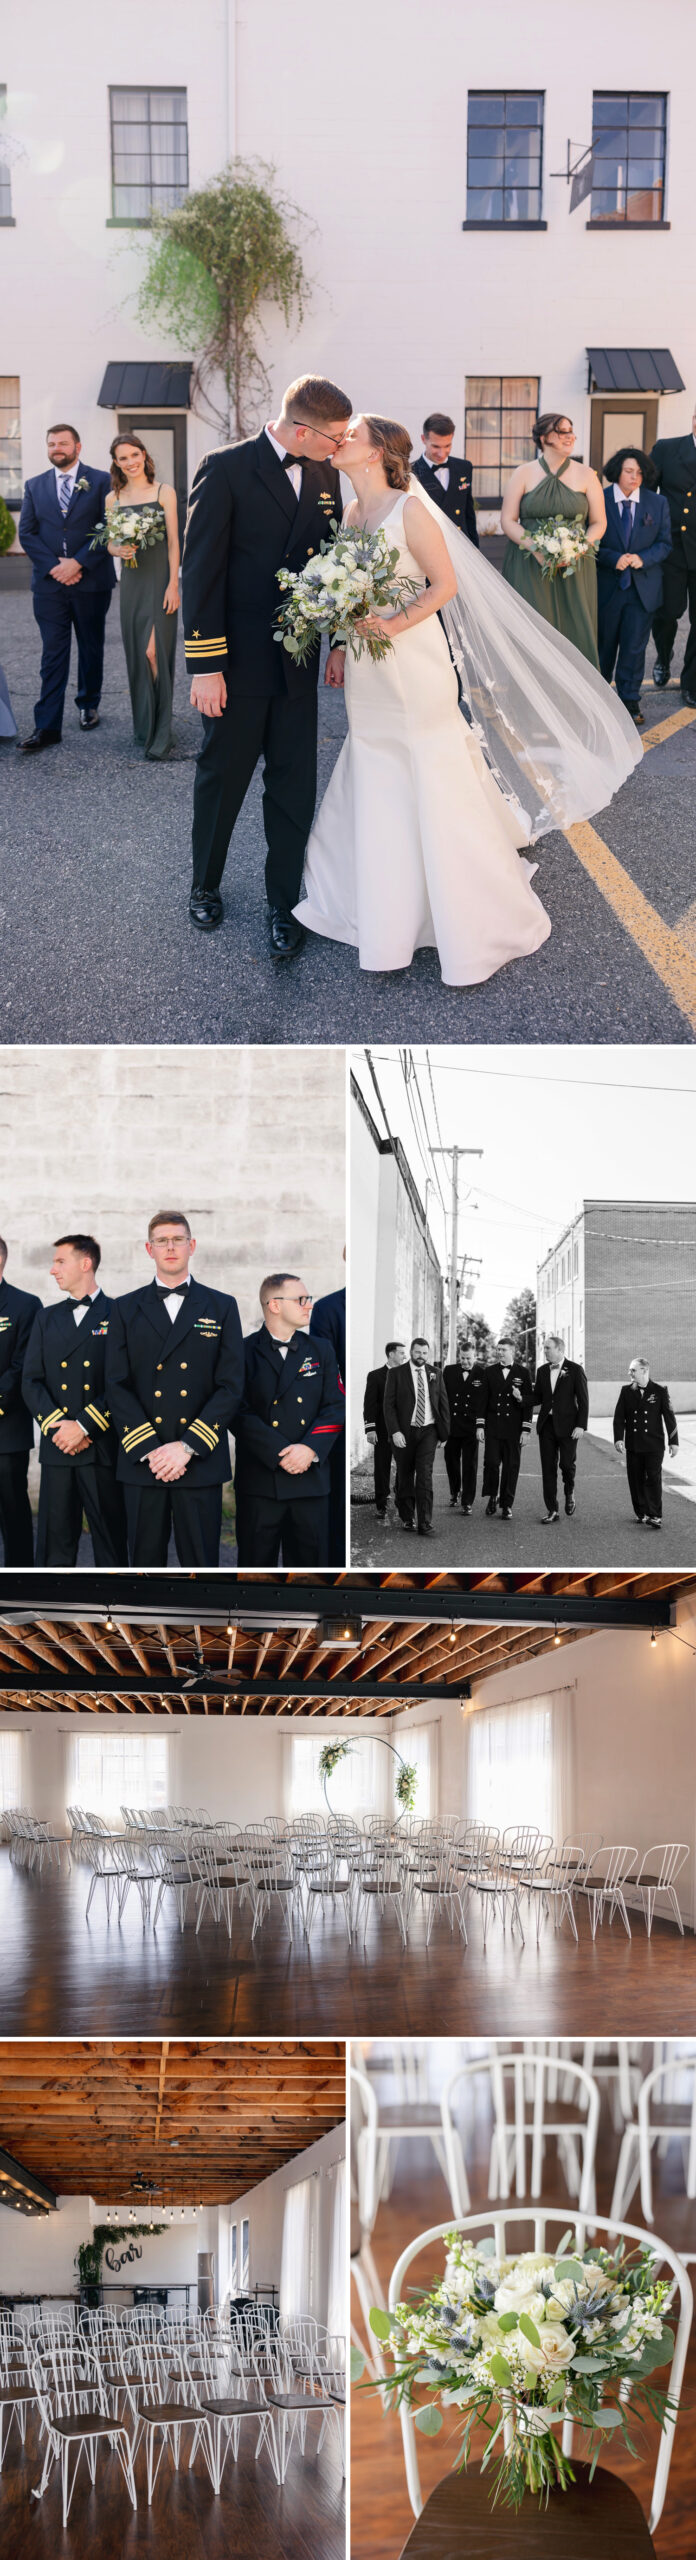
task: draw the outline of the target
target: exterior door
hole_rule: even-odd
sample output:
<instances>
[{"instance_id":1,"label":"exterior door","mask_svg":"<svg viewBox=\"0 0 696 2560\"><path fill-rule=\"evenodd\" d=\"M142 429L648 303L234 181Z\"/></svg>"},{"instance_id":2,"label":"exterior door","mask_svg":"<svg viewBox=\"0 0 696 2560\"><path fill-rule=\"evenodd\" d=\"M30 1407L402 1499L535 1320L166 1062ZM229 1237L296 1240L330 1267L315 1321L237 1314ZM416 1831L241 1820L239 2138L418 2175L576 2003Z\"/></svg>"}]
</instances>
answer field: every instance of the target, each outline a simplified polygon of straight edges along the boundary
<instances>
[{"instance_id":1,"label":"exterior door","mask_svg":"<svg viewBox=\"0 0 696 2560\"><path fill-rule=\"evenodd\" d=\"M119 410L117 420L118 434L132 433L141 437L152 456L156 469L156 478L174 486L177 497L180 539L183 535L188 495L186 417L185 413L168 411L139 412L135 411L123 412Z\"/></svg>"},{"instance_id":2,"label":"exterior door","mask_svg":"<svg viewBox=\"0 0 696 2560\"><path fill-rule=\"evenodd\" d=\"M593 395L591 405L590 463L601 477L607 459L624 445L633 445L649 453L656 439L658 404L656 397L635 395L631 397L601 396Z\"/></svg>"}]
</instances>

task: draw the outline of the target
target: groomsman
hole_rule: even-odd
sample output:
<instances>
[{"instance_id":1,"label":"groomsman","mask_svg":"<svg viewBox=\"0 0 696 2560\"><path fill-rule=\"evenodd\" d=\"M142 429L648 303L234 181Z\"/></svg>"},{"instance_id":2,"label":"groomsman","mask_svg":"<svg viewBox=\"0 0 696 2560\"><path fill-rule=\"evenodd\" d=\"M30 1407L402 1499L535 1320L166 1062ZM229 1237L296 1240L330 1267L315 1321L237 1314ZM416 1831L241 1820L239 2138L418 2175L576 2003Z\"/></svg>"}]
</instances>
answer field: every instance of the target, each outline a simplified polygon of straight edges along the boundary
<instances>
[{"instance_id":1,"label":"groomsman","mask_svg":"<svg viewBox=\"0 0 696 2560\"><path fill-rule=\"evenodd\" d=\"M392 1461L392 1449L384 1415L384 1394L389 1370L402 1364L407 1357L405 1344L397 1340L386 1343L384 1364L368 1373L364 1390L363 1419L367 1439L373 1450L374 1490L376 1517L380 1525L386 1521Z\"/></svg>"},{"instance_id":2,"label":"groomsman","mask_svg":"<svg viewBox=\"0 0 696 2560\"><path fill-rule=\"evenodd\" d=\"M472 465L466 458L455 456L451 450L454 433L454 421L444 413L434 412L425 420L422 432L423 453L414 464L414 474L423 487L454 524L479 548L476 515L472 492Z\"/></svg>"},{"instance_id":3,"label":"groomsman","mask_svg":"<svg viewBox=\"0 0 696 2560\"><path fill-rule=\"evenodd\" d=\"M23 1396L41 1431L37 1564L73 1567L77 1562L83 1515L87 1518L96 1566L126 1565L128 1560L124 1500L116 1478L117 1442L107 1399L105 1358L114 1306L96 1279L101 1257L99 1244L88 1234L74 1233L57 1240L50 1272L64 1298L64 1304L39 1308L33 1323L23 1368Z\"/></svg>"},{"instance_id":4,"label":"groomsman","mask_svg":"<svg viewBox=\"0 0 696 2560\"><path fill-rule=\"evenodd\" d=\"M109 473L82 464L80 438L72 425L58 424L47 435L48 469L26 482L18 529L20 545L32 562L33 609L42 637L41 683L33 733L21 745L21 752L34 753L60 742L73 630L76 636L78 656L78 687L76 697L81 730L92 730L98 723L103 674L105 622L115 581L114 561L105 549L91 550L93 534L104 521L106 497L111 487Z\"/></svg>"},{"instance_id":5,"label":"groomsman","mask_svg":"<svg viewBox=\"0 0 696 2560\"><path fill-rule=\"evenodd\" d=\"M345 1388L346 1366L346 1290L344 1286L315 1301L312 1311L309 1330L311 1338L329 1340L335 1353L340 1379ZM346 1560L346 1515L345 1438L343 1434L333 1445L330 1464L329 1563L342 1566Z\"/></svg>"},{"instance_id":6,"label":"groomsman","mask_svg":"<svg viewBox=\"0 0 696 2560\"><path fill-rule=\"evenodd\" d=\"M538 1406L537 1433L539 1441L543 1492L548 1523L558 1521L558 1469L560 1464L567 1517L575 1514L575 1480L579 1432L586 1430L589 1416L589 1395L586 1375L580 1365L565 1358L562 1337L548 1334L544 1342L545 1359L537 1371L534 1386L534 1407Z\"/></svg>"},{"instance_id":7,"label":"groomsman","mask_svg":"<svg viewBox=\"0 0 696 2560\"><path fill-rule=\"evenodd\" d=\"M662 1527L662 1464L666 1439L670 1459L678 1449L678 1427L667 1387L652 1380L648 1361L637 1356L629 1365L629 1383L621 1389L615 1410L613 1428L615 1448L619 1457L625 1444L627 1478L634 1512L641 1525L657 1530Z\"/></svg>"},{"instance_id":8,"label":"groomsman","mask_svg":"<svg viewBox=\"0 0 696 2560\"><path fill-rule=\"evenodd\" d=\"M325 1566L329 1561L330 1460L344 1430L344 1395L334 1348L324 1335L312 1341L306 1331L313 1303L298 1276L277 1272L264 1278L259 1296L265 1322L245 1343L246 1369L244 1390L235 1425L238 1559L239 1565L275 1565L282 1553L283 1566Z\"/></svg>"},{"instance_id":9,"label":"groomsman","mask_svg":"<svg viewBox=\"0 0 696 2560\"><path fill-rule=\"evenodd\" d=\"M7 1246L0 1237L0 1533L3 1537L5 1565L20 1567L33 1565L33 1523L27 1488L29 1457L33 1443L32 1418L22 1396L22 1369L34 1318L40 1310L40 1299L9 1285L5 1277Z\"/></svg>"},{"instance_id":10,"label":"groomsman","mask_svg":"<svg viewBox=\"0 0 696 2560\"><path fill-rule=\"evenodd\" d=\"M430 1360L428 1338L415 1337L410 1346L410 1357L399 1367L389 1370L385 1386L384 1405L385 1424L396 1454L396 1503L403 1529L413 1531L415 1517L418 1535L432 1536L433 1470L438 1440L446 1441L450 1427L449 1406L441 1369Z\"/></svg>"},{"instance_id":11,"label":"groomsman","mask_svg":"<svg viewBox=\"0 0 696 2560\"><path fill-rule=\"evenodd\" d=\"M681 678L682 697L686 704L696 705L696 407L689 430L681 436L658 440L651 451L659 488L668 501L672 534L672 549L664 567L662 600L653 622L653 636L657 653L652 682L658 687L667 686L678 624L688 606L689 620Z\"/></svg>"},{"instance_id":12,"label":"groomsman","mask_svg":"<svg viewBox=\"0 0 696 2560\"><path fill-rule=\"evenodd\" d=\"M519 1473L522 1438L529 1434L533 1406L533 1390L531 1377L525 1365L515 1356L513 1344L508 1338L502 1338L498 1346L498 1357L487 1369L483 1494L486 1500L486 1516L493 1517L500 1506L500 1518L507 1520L511 1517Z\"/></svg>"},{"instance_id":13,"label":"groomsman","mask_svg":"<svg viewBox=\"0 0 696 2560\"><path fill-rule=\"evenodd\" d=\"M110 1327L106 1381L119 1442L118 1475L125 1491L130 1563L147 1566L165 1566L172 1529L180 1565L219 1565L223 1484L232 1475L227 1434L234 1421L243 1388L243 1342L236 1301L225 1293L197 1283L189 1270L196 1243L183 1212L160 1211L150 1220L146 1250L156 1269L152 1281L117 1300Z\"/></svg>"},{"instance_id":14,"label":"groomsman","mask_svg":"<svg viewBox=\"0 0 696 2560\"><path fill-rule=\"evenodd\" d=\"M462 1346L455 1363L445 1366L443 1373L450 1413L450 1435L445 1443L444 1455L450 1490L450 1507L456 1508L461 1492L461 1507L465 1517L471 1515L476 1492L479 1446L484 1441L484 1418L487 1400L487 1374L482 1363L476 1359L470 1348Z\"/></svg>"}]
</instances>

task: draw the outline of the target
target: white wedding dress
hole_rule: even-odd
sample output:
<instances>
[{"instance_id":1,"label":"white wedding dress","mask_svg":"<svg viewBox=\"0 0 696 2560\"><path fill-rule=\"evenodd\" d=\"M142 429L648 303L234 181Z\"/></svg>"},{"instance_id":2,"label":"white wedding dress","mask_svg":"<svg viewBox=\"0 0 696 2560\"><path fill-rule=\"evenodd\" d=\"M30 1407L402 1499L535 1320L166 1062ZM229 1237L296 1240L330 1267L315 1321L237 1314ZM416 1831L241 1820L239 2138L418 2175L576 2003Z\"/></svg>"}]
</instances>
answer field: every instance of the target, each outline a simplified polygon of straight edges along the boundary
<instances>
[{"instance_id":1,"label":"white wedding dress","mask_svg":"<svg viewBox=\"0 0 696 2560\"><path fill-rule=\"evenodd\" d=\"M438 523L457 574L457 593L442 611L397 637L385 661L346 656L347 735L309 838L302 894L294 914L312 932L358 947L362 969L384 972L408 967L417 947L436 947L446 985L480 984L513 959L529 956L548 938L551 923L531 885L534 868L516 849L603 810L643 756L631 716L594 666L508 584L414 481L382 518L399 553L399 572L425 584L405 537L403 519L405 500L412 493ZM457 676L468 718L458 706Z\"/></svg>"},{"instance_id":2,"label":"white wedding dress","mask_svg":"<svg viewBox=\"0 0 696 2560\"><path fill-rule=\"evenodd\" d=\"M408 967L417 948L436 946L445 984L479 984L511 960L532 954L547 938L551 923L530 884L534 866L520 858L521 816L502 794L459 707L455 669L440 620L434 615L397 638L384 661L346 654L345 685L348 732L309 838L302 895L294 914L310 931L358 947L362 969L385 972ZM406 541L402 520L407 492L399 495L385 517L390 543L400 554L396 575L425 582Z\"/></svg>"}]
</instances>

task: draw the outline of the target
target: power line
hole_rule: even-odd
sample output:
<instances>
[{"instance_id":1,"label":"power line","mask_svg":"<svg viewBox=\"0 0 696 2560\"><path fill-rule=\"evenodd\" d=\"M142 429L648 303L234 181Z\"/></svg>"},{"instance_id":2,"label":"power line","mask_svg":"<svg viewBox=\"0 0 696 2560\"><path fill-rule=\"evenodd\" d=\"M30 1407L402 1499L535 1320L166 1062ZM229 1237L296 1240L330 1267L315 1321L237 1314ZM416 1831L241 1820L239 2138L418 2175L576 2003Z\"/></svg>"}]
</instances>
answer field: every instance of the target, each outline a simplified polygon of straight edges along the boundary
<instances>
[{"instance_id":1,"label":"power line","mask_svg":"<svg viewBox=\"0 0 696 2560\"><path fill-rule=\"evenodd\" d=\"M487 1067L464 1066L447 1059L437 1058L438 1073L448 1073L472 1077L477 1076L491 1080L513 1081L517 1086L524 1079L535 1085L567 1086L585 1091L602 1090L610 1091L615 1097L623 1093L647 1093L657 1096L669 1094L694 1101L694 1086L674 1087L660 1083L651 1084L628 1081L540 1074L522 1078L520 1071L494 1070ZM378 1053L380 1061L387 1063L395 1053ZM424 1055L429 1059L429 1051Z\"/></svg>"}]
</instances>

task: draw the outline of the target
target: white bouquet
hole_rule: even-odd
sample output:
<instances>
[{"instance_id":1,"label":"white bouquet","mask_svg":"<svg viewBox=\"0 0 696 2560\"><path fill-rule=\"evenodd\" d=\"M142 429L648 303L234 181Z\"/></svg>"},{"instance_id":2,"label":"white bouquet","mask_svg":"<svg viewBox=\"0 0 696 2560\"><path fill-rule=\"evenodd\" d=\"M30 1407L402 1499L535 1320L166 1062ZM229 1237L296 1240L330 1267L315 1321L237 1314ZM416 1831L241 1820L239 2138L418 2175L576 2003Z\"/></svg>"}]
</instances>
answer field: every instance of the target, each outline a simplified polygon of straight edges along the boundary
<instances>
[{"instance_id":1,"label":"white bouquet","mask_svg":"<svg viewBox=\"0 0 696 2560\"><path fill-rule=\"evenodd\" d=\"M324 631L330 634L333 645L347 645L358 659L366 648L372 660L384 659L394 644L384 635L365 628L367 616L397 610L420 591L415 580L395 577L399 551L390 547L384 527L373 533L355 526L343 530L331 519L332 542L321 541L318 554L310 556L301 572L280 568L276 579L287 600L279 610L274 637L298 663L304 664Z\"/></svg>"},{"instance_id":2,"label":"white bouquet","mask_svg":"<svg viewBox=\"0 0 696 2560\"><path fill-rule=\"evenodd\" d=\"M573 576L580 560L594 547L588 539L584 522L581 516L573 517L558 516L543 519L523 532L519 547L536 555L543 579L552 579L560 575L566 579Z\"/></svg>"},{"instance_id":3,"label":"white bouquet","mask_svg":"<svg viewBox=\"0 0 696 2560\"><path fill-rule=\"evenodd\" d=\"M132 546L138 552L144 552L162 540L166 534L166 523L163 509L157 502L146 509L131 509L117 502L96 530L89 549L107 548L110 542Z\"/></svg>"},{"instance_id":4,"label":"white bouquet","mask_svg":"<svg viewBox=\"0 0 696 2560\"><path fill-rule=\"evenodd\" d=\"M497 2259L492 2235L475 2246L451 2231L443 2281L388 2313L374 2308L370 2314L371 2329L390 2348L395 2370L379 2386L388 2399L415 2405L415 2424L429 2436L444 2423L434 2401L466 2410L458 2468L467 2463L474 2429L482 2426L488 2438L481 2468L485 2468L509 2419L512 2440L498 2452L495 2495L517 2508L528 2490L547 2498L552 2487L566 2489L576 2476L552 2430L564 2418L575 2420L590 2436L592 2477L605 2436L615 2431L634 2454L631 2426L650 2415L663 2427L674 2420L675 2404L648 2380L655 2369L671 2360L675 2340L664 2319L671 2287L655 2277L653 2252L647 2246L627 2257L620 2242L614 2252L588 2246L581 2256L570 2255L568 2233L556 2255L528 2253Z\"/></svg>"}]
</instances>

